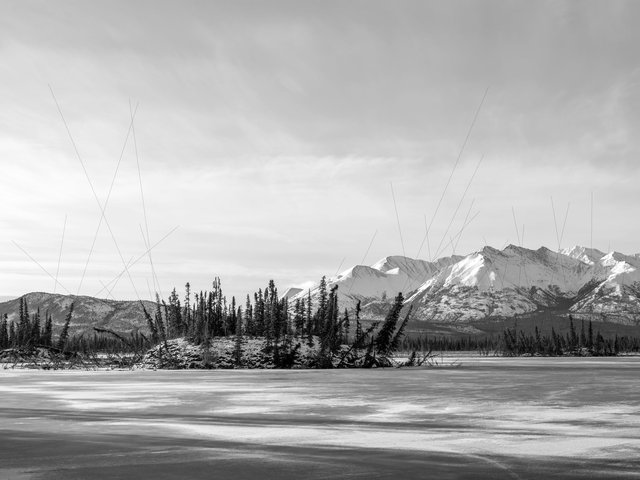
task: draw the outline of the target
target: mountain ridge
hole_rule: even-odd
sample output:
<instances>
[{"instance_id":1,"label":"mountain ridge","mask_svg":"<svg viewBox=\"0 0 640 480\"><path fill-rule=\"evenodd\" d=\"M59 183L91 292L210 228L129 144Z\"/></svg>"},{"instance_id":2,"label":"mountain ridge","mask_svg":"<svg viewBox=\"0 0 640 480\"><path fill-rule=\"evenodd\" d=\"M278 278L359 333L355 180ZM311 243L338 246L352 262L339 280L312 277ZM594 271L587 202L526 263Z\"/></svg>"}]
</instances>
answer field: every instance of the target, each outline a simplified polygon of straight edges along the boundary
<instances>
[{"instance_id":1,"label":"mountain ridge","mask_svg":"<svg viewBox=\"0 0 640 480\"><path fill-rule=\"evenodd\" d=\"M509 318L549 310L582 318L597 318L628 325L640 325L640 256L613 252L605 253L598 250L577 246L555 252L543 246L535 250L510 244L501 250L488 246L470 254L445 257L432 262L400 256L385 257L370 266L357 265L334 277L327 279L328 288L337 285L341 308L353 309L360 300L364 317L374 319L384 314L383 303L388 303L399 291L405 295L405 306L412 306L414 320L450 323L466 323L494 317ZM318 285L311 289L312 297L317 296ZM290 301L303 298L301 294L292 297Z\"/></svg>"},{"instance_id":2,"label":"mountain ridge","mask_svg":"<svg viewBox=\"0 0 640 480\"><path fill-rule=\"evenodd\" d=\"M640 326L640 254L629 255L576 246L555 252L543 246L535 250L508 244L502 251L487 245L471 254L443 257L431 262L397 255L387 256L370 265L355 265L327 280L327 288L337 285L340 309L352 312L361 301L363 320L378 320L383 319L397 293L403 291L405 311L411 306L413 324L454 326L459 332L476 332L476 326L486 321L525 318L541 314L564 317L572 314L575 318L629 326ZM140 301L99 299L93 297L33 292L0 303L0 315L7 313L10 321L16 320L20 298L26 299L30 314L39 309L42 317L48 312L52 315L54 331L59 331L72 301L76 303L71 326L71 333L91 332L94 326L125 332L148 329ZM315 307L319 291L317 284L309 289L292 288L285 290L281 298L287 298L291 309L297 300L306 299L310 290ZM155 311L156 302L142 301L149 312Z\"/></svg>"},{"instance_id":3,"label":"mountain ridge","mask_svg":"<svg viewBox=\"0 0 640 480\"><path fill-rule=\"evenodd\" d=\"M134 300L121 300L101 299L89 296L57 294L44 292L31 292L11 300L0 302L0 315L7 314L9 321L15 321L18 316L20 299L26 300L29 314L33 314L39 309L43 323L45 314L51 314L54 333L61 329L66 315L71 304L74 303L74 311L70 325L70 332L78 334L92 330L94 326L125 332L147 328L140 301ZM153 302L142 300L148 312L153 312L156 304Z\"/></svg>"}]
</instances>

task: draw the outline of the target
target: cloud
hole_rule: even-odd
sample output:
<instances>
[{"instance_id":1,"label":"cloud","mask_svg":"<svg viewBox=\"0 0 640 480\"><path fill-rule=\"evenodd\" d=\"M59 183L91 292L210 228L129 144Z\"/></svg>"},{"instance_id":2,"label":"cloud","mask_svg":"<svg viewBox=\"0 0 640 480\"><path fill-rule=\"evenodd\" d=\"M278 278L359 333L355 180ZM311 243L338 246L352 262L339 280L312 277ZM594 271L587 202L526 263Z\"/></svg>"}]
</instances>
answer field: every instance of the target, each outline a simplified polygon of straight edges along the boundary
<instances>
[{"instance_id":1,"label":"cloud","mask_svg":"<svg viewBox=\"0 0 640 480\"><path fill-rule=\"evenodd\" d=\"M5 1L0 7L0 100L0 168L0 214L6 263L22 258L9 242L12 238L27 245L42 262L55 263L64 214L69 218L65 276L78 281L100 214L46 85L52 84L100 199L105 199L129 124L129 99L140 104L136 120L136 134L152 241L179 224L181 228L154 252L164 284L208 283L210 275L221 274L238 293L264 283L264 276L272 275L285 284L305 281L333 271L345 256L345 266L360 262L373 233L379 231L366 261L401 252L401 246L389 184L393 181L407 255L414 254L424 235L424 217L432 219L484 90L490 90L434 222L430 240L434 246L459 229L472 199L478 216L461 237L458 251L472 251L486 241L497 246L515 238L511 207L526 226L528 246L554 245L549 197L553 195L560 211L571 201L566 242L584 243L589 233L589 198L595 191L597 228L593 239L625 251L636 251L639 194L635 184L640 146L635 134L639 124L637 47L640 35L634 23L640 7L636 2L423 2L419 1L275 2L59 2L55 5ZM139 226L144 222L133 145L127 145L107 215L126 258L144 251ZM121 265L107 231L100 232L88 283L92 289ZM3 279L0 294L46 288L48 279L35 275L15 283ZM450 221L480 156L486 157L455 219ZM124 281L113 294L133 295ZM135 269L142 289L147 265Z\"/></svg>"}]
</instances>

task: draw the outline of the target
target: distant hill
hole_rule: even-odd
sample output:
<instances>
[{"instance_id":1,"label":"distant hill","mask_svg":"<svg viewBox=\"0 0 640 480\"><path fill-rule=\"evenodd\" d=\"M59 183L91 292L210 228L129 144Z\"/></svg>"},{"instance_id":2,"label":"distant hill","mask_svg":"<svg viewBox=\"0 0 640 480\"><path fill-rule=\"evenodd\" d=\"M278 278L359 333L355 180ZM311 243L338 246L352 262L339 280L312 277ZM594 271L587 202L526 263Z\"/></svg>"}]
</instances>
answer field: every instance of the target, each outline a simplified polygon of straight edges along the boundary
<instances>
[{"instance_id":1,"label":"distant hill","mask_svg":"<svg viewBox=\"0 0 640 480\"><path fill-rule=\"evenodd\" d=\"M64 319L72 302L75 302L74 312L70 326L71 334L92 330L93 326L111 329L120 332L127 332L137 329L147 330L146 323L140 302L136 301L119 301L95 298L88 296L79 296L34 292L11 300L0 302L0 314L8 314L9 320L14 320L18 317L19 305L19 298L25 298L30 313L40 310L42 317L47 311L52 315L53 321L54 333L57 333L64 323ZM155 310L155 302L144 301L145 307L152 315Z\"/></svg>"}]
</instances>

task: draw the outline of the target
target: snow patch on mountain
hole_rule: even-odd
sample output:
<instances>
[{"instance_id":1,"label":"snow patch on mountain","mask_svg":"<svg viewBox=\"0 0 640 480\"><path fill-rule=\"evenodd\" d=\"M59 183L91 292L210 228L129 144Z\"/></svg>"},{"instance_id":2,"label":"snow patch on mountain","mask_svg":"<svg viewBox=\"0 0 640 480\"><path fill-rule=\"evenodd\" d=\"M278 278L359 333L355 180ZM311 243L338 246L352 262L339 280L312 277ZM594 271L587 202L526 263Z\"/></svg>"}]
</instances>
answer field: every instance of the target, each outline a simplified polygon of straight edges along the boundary
<instances>
[{"instance_id":1,"label":"snow patch on mountain","mask_svg":"<svg viewBox=\"0 0 640 480\"><path fill-rule=\"evenodd\" d=\"M289 287L280 296L281 300L283 298L289 299L294 297L304 291L302 290L304 289L297 287Z\"/></svg>"},{"instance_id":2,"label":"snow patch on mountain","mask_svg":"<svg viewBox=\"0 0 640 480\"><path fill-rule=\"evenodd\" d=\"M589 265L593 265L599 261L606 254L599 250L591 248L584 247L576 245L572 247L561 250L560 253L569 257L577 259Z\"/></svg>"}]
</instances>

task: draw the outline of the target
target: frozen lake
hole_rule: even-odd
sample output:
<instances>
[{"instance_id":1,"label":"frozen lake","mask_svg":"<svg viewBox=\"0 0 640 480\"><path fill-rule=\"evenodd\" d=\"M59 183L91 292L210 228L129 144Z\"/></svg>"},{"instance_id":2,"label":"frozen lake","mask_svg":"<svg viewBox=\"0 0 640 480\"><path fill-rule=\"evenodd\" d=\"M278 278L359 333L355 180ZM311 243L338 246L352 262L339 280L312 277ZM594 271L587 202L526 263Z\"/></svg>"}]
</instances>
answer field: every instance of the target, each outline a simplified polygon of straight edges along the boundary
<instances>
[{"instance_id":1,"label":"frozen lake","mask_svg":"<svg viewBox=\"0 0 640 480\"><path fill-rule=\"evenodd\" d=\"M386 478L640 478L640 358L469 358L463 358L461 368L363 370L233 371L152 371L52 372L0 370L0 479L90 479L267 478L279 479Z\"/></svg>"}]
</instances>

